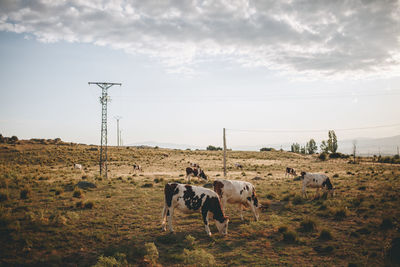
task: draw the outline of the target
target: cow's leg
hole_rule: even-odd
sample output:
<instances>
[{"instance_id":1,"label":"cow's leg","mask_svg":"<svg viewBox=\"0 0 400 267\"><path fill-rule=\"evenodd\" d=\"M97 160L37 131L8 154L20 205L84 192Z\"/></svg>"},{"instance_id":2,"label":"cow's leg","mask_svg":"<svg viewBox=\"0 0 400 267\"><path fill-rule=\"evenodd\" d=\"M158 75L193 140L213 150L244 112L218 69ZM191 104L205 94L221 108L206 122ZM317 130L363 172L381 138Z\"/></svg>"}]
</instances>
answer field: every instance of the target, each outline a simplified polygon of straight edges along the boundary
<instances>
[{"instance_id":1,"label":"cow's leg","mask_svg":"<svg viewBox=\"0 0 400 267\"><path fill-rule=\"evenodd\" d=\"M209 211L204 208L202 208L202 216L205 227L205 232L206 230L207 235L211 237L212 234L211 233L209 226Z\"/></svg>"},{"instance_id":2,"label":"cow's leg","mask_svg":"<svg viewBox=\"0 0 400 267\"><path fill-rule=\"evenodd\" d=\"M302 195L305 197L307 197L306 191L306 187L304 183L303 185L302 190Z\"/></svg>"},{"instance_id":3,"label":"cow's leg","mask_svg":"<svg viewBox=\"0 0 400 267\"><path fill-rule=\"evenodd\" d=\"M172 224L173 215L174 209L172 205L171 207L167 208L167 218L169 229L172 232L174 232Z\"/></svg>"},{"instance_id":4,"label":"cow's leg","mask_svg":"<svg viewBox=\"0 0 400 267\"><path fill-rule=\"evenodd\" d=\"M165 202L162 214L162 230L165 231L166 231L166 227L167 213L168 208L166 204Z\"/></svg>"},{"instance_id":5,"label":"cow's leg","mask_svg":"<svg viewBox=\"0 0 400 267\"><path fill-rule=\"evenodd\" d=\"M319 197L320 196L319 189L321 188L317 187L316 190L316 197Z\"/></svg>"},{"instance_id":6,"label":"cow's leg","mask_svg":"<svg viewBox=\"0 0 400 267\"><path fill-rule=\"evenodd\" d=\"M243 215L243 206L240 202L239 207L240 217L242 221L244 220Z\"/></svg>"}]
</instances>

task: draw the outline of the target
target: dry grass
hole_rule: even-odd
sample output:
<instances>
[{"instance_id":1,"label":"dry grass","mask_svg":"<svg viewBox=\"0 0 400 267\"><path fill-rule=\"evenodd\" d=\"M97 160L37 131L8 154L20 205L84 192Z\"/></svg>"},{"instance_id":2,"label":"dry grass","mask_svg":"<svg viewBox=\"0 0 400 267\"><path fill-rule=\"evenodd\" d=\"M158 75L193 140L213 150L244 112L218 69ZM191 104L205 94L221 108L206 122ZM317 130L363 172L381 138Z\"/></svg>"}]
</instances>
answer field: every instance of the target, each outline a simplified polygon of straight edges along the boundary
<instances>
[{"instance_id":1,"label":"dry grass","mask_svg":"<svg viewBox=\"0 0 400 267\"><path fill-rule=\"evenodd\" d=\"M200 214L183 214L176 211L174 223L176 234L163 233L160 226L164 184L173 180L184 182L184 171L189 162L198 162L212 180L222 176L222 151L188 151L159 149L109 148L109 180L98 177L97 152L93 146L26 144L0 146L0 260L0 265L33 265L84 266L112 264L121 266L155 264L168 266L191 264L190 259L196 257L199 263L210 261L218 265L325 265L328 261L330 265L345 266L352 264L374 266L390 265L398 241L400 214L400 173L398 166L373 162L369 159L360 159L358 164L350 164L344 159L328 159L322 162L316 156L304 156L280 151L262 152L228 152L228 178L250 181L255 185L260 203L269 203L268 208L260 211L260 222L254 222L249 210L245 211L245 221L241 222L237 206L228 205L226 213L230 215L229 234L225 237L219 235L215 225L211 223L212 238L206 236ZM336 188L336 197L300 198L301 182L291 178L284 178L284 170L288 165L302 171L326 173ZM96 184L96 188L77 189L76 184L82 180ZM133 172L132 163L141 164L144 172ZM81 163L85 171L73 170L73 163ZM245 168L239 171L232 166L237 161ZM202 181L192 178L192 184L204 185ZM314 195L314 190L308 189L309 196Z\"/></svg>"}]
</instances>

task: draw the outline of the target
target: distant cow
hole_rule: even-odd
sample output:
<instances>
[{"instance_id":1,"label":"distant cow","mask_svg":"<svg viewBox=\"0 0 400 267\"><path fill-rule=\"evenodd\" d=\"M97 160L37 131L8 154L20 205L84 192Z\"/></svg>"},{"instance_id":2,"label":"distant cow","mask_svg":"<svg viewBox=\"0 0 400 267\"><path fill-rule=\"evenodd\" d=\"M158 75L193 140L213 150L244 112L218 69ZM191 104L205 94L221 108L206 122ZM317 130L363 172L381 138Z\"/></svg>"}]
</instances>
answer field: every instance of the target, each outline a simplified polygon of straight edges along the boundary
<instances>
[{"instance_id":1,"label":"distant cow","mask_svg":"<svg viewBox=\"0 0 400 267\"><path fill-rule=\"evenodd\" d=\"M190 181L191 176L196 177L202 178L202 179L206 180L208 179L203 170L199 168L200 169L188 167L186 169L186 178L189 183Z\"/></svg>"},{"instance_id":2,"label":"distant cow","mask_svg":"<svg viewBox=\"0 0 400 267\"><path fill-rule=\"evenodd\" d=\"M225 236L227 233L229 219L224 215L218 195L212 190L200 187L175 183L167 183L164 189L165 201L162 216L162 227L163 231L166 231L166 223L168 223L169 229L172 233L173 229L172 222L174 210L176 208L186 213L193 212L201 212L207 235L211 236L211 232L209 226L209 218L212 217L215 221L218 231Z\"/></svg>"},{"instance_id":3,"label":"distant cow","mask_svg":"<svg viewBox=\"0 0 400 267\"><path fill-rule=\"evenodd\" d=\"M239 206L241 220L243 220L243 206L250 207L256 221L258 221L259 216L257 213L257 209L259 208L259 204L258 200L256 196L255 187L251 183L243 181L229 180L224 180L222 179L214 181L213 186L214 186L214 190L220 197L223 210L226 208L226 203L234 204L238 204Z\"/></svg>"},{"instance_id":4,"label":"distant cow","mask_svg":"<svg viewBox=\"0 0 400 267\"><path fill-rule=\"evenodd\" d=\"M75 162L74 167L74 169L77 169L82 170L82 165L80 164L76 164Z\"/></svg>"},{"instance_id":5,"label":"distant cow","mask_svg":"<svg viewBox=\"0 0 400 267\"><path fill-rule=\"evenodd\" d=\"M235 167L241 170L243 169L243 166L239 163L235 163Z\"/></svg>"},{"instance_id":6,"label":"distant cow","mask_svg":"<svg viewBox=\"0 0 400 267\"><path fill-rule=\"evenodd\" d=\"M290 167L288 167L286 168L285 177L292 175L295 176L297 175L295 169Z\"/></svg>"},{"instance_id":7,"label":"distant cow","mask_svg":"<svg viewBox=\"0 0 400 267\"><path fill-rule=\"evenodd\" d=\"M316 193L318 194L320 188L328 190L328 191L333 197L334 193L334 189L329 177L324 174L311 173L301 172L301 176L303 180L302 193L305 196L307 196L306 192L306 188L308 187L312 188L316 188Z\"/></svg>"},{"instance_id":8,"label":"distant cow","mask_svg":"<svg viewBox=\"0 0 400 267\"><path fill-rule=\"evenodd\" d=\"M142 167L138 164L133 164L133 170L136 171L142 171Z\"/></svg>"}]
</instances>

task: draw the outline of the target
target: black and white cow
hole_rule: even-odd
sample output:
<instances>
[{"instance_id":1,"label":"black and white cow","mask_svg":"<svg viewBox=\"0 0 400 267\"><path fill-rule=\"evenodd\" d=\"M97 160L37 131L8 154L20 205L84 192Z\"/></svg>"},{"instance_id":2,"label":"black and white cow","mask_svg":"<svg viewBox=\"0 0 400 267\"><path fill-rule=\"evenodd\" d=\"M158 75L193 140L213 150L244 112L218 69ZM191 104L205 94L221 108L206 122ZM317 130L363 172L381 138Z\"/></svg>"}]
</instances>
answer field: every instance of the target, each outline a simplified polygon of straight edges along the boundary
<instances>
[{"instance_id":1,"label":"black and white cow","mask_svg":"<svg viewBox=\"0 0 400 267\"><path fill-rule=\"evenodd\" d=\"M142 171L142 167L138 164L133 164L133 170L136 171Z\"/></svg>"},{"instance_id":2,"label":"black and white cow","mask_svg":"<svg viewBox=\"0 0 400 267\"><path fill-rule=\"evenodd\" d=\"M203 179L206 180L208 179L203 170L199 168L200 169L188 167L186 169L186 178L189 183L192 176L194 177L198 177Z\"/></svg>"},{"instance_id":3,"label":"black and white cow","mask_svg":"<svg viewBox=\"0 0 400 267\"><path fill-rule=\"evenodd\" d=\"M211 232L209 226L209 218L214 219L218 230L221 234L226 235L227 233L229 219L224 215L218 195L213 191L207 188L175 183L169 183L165 185L164 191L165 199L164 208L162 214L162 227L163 231L166 231L166 223L168 223L169 229L172 233L174 231L172 224L174 209L180 210L186 213L197 212L201 212L206 232L211 237Z\"/></svg>"},{"instance_id":4,"label":"black and white cow","mask_svg":"<svg viewBox=\"0 0 400 267\"><path fill-rule=\"evenodd\" d=\"M305 196L307 196L306 192L306 188L308 187L312 188L316 188L316 193L318 194L320 188L328 190L332 197L334 194L334 188L329 178L329 177L324 174L311 173L301 172L301 176L303 180L302 193Z\"/></svg>"},{"instance_id":5,"label":"black and white cow","mask_svg":"<svg viewBox=\"0 0 400 267\"><path fill-rule=\"evenodd\" d=\"M241 170L243 169L243 166L239 163L235 163L235 165L234 163L235 167Z\"/></svg>"},{"instance_id":6,"label":"black and white cow","mask_svg":"<svg viewBox=\"0 0 400 267\"><path fill-rule=\"evenodd\" d=\"M253 213L255 220L258 221L259 216L256 210L260 207L255 191L255 187L251 183L244 181L228 180L221 179L214 181L213 186L214 186L214 190L219 196L221 200L222 208L225 209L227 203L234 204L238 204L240 212L241 220L243 220L243 206L249 207Z\"/></svg>"},{"instance_id":7,"label":"black and white cow","mask_svg":"<svg viewBox=\"0 0 400 267\"><path fill-rule=\"evenodd\" d=\"M291 175L295 176L297 175L295 169L290 167L287 167L286 170L285 174L285 178L290 176Z\"/></svg>"}]
</instances>

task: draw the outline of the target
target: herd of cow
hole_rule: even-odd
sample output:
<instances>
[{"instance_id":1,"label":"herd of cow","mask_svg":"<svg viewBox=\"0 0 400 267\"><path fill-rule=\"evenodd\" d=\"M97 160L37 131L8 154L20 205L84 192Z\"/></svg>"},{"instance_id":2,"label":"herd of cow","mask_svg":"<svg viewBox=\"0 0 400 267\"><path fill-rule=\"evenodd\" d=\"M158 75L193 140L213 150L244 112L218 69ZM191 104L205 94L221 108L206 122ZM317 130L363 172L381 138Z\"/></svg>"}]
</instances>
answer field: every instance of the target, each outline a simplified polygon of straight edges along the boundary
<instances>
[{"instance_id":1,"label":"herd of cow","mask_svg":"<svg viewBox=\"0 0 400 267\"><path fill-rule=\"evenodd\" d=\"M166 224L168 224L169 230L173 233L172 219L175 208L186 213L191 212L200 212L205 226L206 233L211 237L211 232L209 226L209 217L215 221L218 231L223 235L227 234L229 218L224 215L224 210L227 204L237 204L239 208L241 220L243 220L243 207L247 207L251 209L255 220L259 219L258 210L262 207L257 198L254 185L249 182L233 180L218 179L213 182L213 187L214 191L203 187L195 186L188 184L170 183L166 184L164 190L165 201L162 216L162 229L166 232ZM307 196L306 191L307 187L316 188L318 194L320 188L325 189L333 196L334 189L329 177L324 174L301 172L301 177L303 181L302 190L302 195ZM190 163L190 167L186 167L186 179L189 184L192 177L197 177L208 181L207 176L197 163ZM285 173L285 177L292 175L297 176L295 169L287 167ZM137 164L133 164L133 171L143 171L141 166ZM78 164L74 164L74 169L82 170L82 165ZM234 164L239 170L244 167L240 164Z\"/></svg>"},{"instance_id":2,"label":"herd of cow","mask_svg":"<svg viewBox=\"0 0 400 267\"><path fill-rule=\"evenodd\" d=\"M243 220L243 207L249 207L251 210L256 221L258 220L259 216L257 211L261 206L257 198L254 185L246 181L227 180L223 179L218 179L213 182L213 187L214 191L206 188L187 184L171 183L166 184L164 190L165 201L162 216L162 229L166 232L166 224L168 224L169 230L173 233L172 219L175 208L186 213L193 212L200 212L205 226L206 233L211 237L211 232L209 226L209 218L214 220L218 230L223 235L227 234L229 218L224 213L227 203L232 204L237 204L239 208L241 220ZM301 176L303 180L302 194L306 197L306 187L316 188L318 194L320 188L326 189L333 196L334 189L329 177L323 174L301 172ZM191 167L186 167L186 178L189 183L192 176L208 180L208 178L198 164L191 164ZM285 175L291 175L296 176L296 171L292 168L287 167Z\"/></svg>"}]
</instances>

